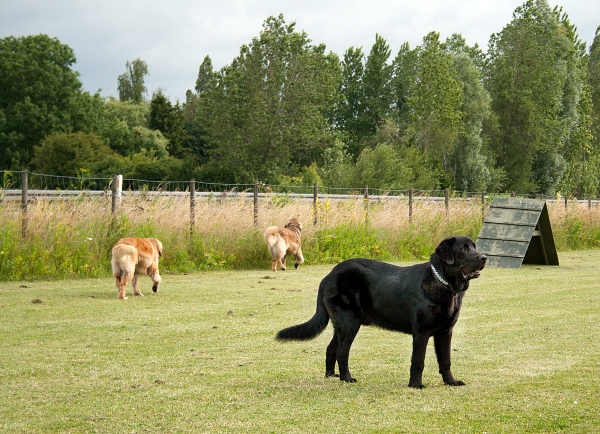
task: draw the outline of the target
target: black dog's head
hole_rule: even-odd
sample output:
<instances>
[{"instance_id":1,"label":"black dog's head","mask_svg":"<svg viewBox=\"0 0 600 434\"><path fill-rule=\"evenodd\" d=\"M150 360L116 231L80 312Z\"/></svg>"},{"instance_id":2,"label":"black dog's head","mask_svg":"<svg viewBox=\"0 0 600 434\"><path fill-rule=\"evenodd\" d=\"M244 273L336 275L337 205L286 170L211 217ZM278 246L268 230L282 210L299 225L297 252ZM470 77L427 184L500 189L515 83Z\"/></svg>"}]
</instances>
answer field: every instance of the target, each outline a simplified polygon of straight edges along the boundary
<instances>
[{"instance_id":1,"label":"black dog's head","mask_svg":"<svg viewBox=\"0 0 600 434\"><path fill-rule=\"evenodd\" d=\"M439 244L435 251L431 256L430 261L433 266L451 283L463 284L474 278L478 278L487 261L487 257L483 254L476 250L476 246L471 238L464 236L453 236L445 239Z\"/></svg>"}]
</instances>

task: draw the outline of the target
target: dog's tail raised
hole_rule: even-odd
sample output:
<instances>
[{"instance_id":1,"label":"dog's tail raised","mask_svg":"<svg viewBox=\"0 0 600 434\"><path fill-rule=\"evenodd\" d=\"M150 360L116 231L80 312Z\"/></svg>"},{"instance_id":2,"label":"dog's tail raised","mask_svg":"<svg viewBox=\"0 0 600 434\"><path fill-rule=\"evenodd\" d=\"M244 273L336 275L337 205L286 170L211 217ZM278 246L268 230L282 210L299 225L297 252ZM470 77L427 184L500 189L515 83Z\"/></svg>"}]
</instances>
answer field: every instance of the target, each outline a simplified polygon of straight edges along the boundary
<instances>
[{"instance_id":1,"label":"dog's tail raised","mask_svg":"<svg viewBox=\"0 0 600 434\"><path fill-rule=\"evenodd\" d=\"M280 236L278 232L279 228L275 226L271 226L266 229L264 233L264 239L268 247L270 248L276 244L280 238Z\"/></svg>"},{"instance_id":2,"label":"dog's tail raised","mask_svg":"<svg viewBox=\"0 0 600 434\"><path fill-rule=\"evenodd\" d=\"M124 244L118 244L113 247L111 264L114 278L128 281L133 278L135 272L135 268L138 258L136 249L132 246Z\"/></svg>"},{"instance_id":3,"label":"dog's tail raised","mask_svg":"<svg viewBox=\"0 0 600 434\"><path fill-rule=\"evenodd\" d=\"M323 302L323 284L321 284L318 294L316 311L313 317L308 321L304 323L289 327L279 331L276 336L276 340L308 340L317 337L326 327L329 321L329 315Z\"/></svg>"}]
</instances>

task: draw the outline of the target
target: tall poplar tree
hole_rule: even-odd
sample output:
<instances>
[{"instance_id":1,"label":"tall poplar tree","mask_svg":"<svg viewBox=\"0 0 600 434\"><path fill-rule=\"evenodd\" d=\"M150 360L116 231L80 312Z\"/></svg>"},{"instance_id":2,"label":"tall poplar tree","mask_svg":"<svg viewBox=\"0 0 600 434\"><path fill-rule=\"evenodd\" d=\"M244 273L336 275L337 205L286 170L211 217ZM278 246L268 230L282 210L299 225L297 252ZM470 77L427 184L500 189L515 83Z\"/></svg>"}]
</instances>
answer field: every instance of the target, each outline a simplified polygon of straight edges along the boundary
<instances>
[{"instance_id":1,"label":"tall poplar tree","mask_svg":"<svg viewBox=\"0 0 600 434\"><path fill-rule=\"evenodd\" d=\"M376 39L366 60L364 76L364 93L365 97L366 113L370 135L374 135L378 128L382 126L385 120L389 117L393 96L391 82L393 70L393 66L387 62L391 54L389 46L384 38L376 33Z\"/></svg>"},{"instance_id":2,"label":"tall poplar tree","mask_svg":"<svg viewBox=\"0 0 600 434\"><path fill-rule=\"evenodd\" d=\"M410 106L408 102L414 90L417 80L417 72L418 50L410 48L409 44L405 41L402 45L392 64L393 70L391 82L392 93L391 116L398 126L401 131L405 131L410 121Z\"/></svg>"},{"instance_id":3,"label":"tall poplar tree","mask_svg":"<svg viewBox=\"0 0 600 434\"><path fill-rule=\"evenodd\" d=\"M512 21L498 34L492 35L488 51L489 63L486 82L492 98L492 107L498 118L501 133L493 142L499 165L505 168L507 175L507 189L521 193L539 192L553 195L563 182L571 164L573 146L585 146L586 139L581 136L580 126L586 123L584 103L586 98L578 45L573 28L559 10L552 11L545 0L529 0L515 10Z\"/></svg>"},{"instance_id":4,"label":"tall poplar tree","mask_svg":"<svg viewBox=\"0 0 600 434\"><path fill-rule=\"evenodd\" d=\"M344 54L341 64L341 71L342 81L340 87L340 98L335 111L336 127L345 134L348 148L350 155L357 158L361 148L360 144L366 134L367 126L365 92L363 83L364 77L364 55L361 48L350 47Z\"/></svg>"},{"instance_id":5,"label":"tall poplar tree","mask_svg":"<svg viewBox=\"0 0 600 434\"><path fill-rule=\"evenodd\" d=\"M145 76L149 75L147 63L139 58L131 62L127 61L126 64L126 70L124 74L118 76L118 91L120 101L131 101L136 104L139 104L144 101L144 95L147 95L147 89L145 86Z\"/></svg>"},{"instance_id":6,"label":"tall poplar tree","mask_svg":"<svg viewBox=\"0 0 600 434\"><path fill-rule=\"evenodd\" d=\"M455 73L455 78L461 87L461 101L460 110L463 114L460 128L451 162L451 170L454 174L454 188L465 191L486 191L490 187L494 189L498 186L498 177L492 167L492 162L488 161L482 137L482 129L484 120L490 115L490 108L491 98L483 86L481 72L477 67L475 59L481 58L477 47L469 47L462 36L455 34L444 43L445 50L451 55L452 66Z\"/></svg>"},{"instance_id":7,"label":"tall poplar tree","mask_svg":"<svg viewBox=\"0 0 600 434\"><path fill-rule=\"evenodd\" d=\"M340 90L341 98L336 110L336 119L338 128L346 134L349 152L356 158L390 115L390 110L393 100L393 89L391 85L393 66L388 61L391 51L384 38L376 33L376 39L366 60L361 48L350 47L345 53L341 65L343 81Z\"/></svg>"},{"instance_id":8,"label":"tall poplar tree","mask_svg":"<svg viewBox=\"0 0 600 434\"><path fill-rule=\"evenodd\" d=\"M322 155L323 150L333 143L334 136L327 115L336 97L340 78L338 57L332 53L326 54L324 45L312 45L305 32L296 32L294 23L286 24L282 15L266 19L260 36L249 44L241 47L239 56L228 66L221 70L217 79L202 95L197 113L198 125L206 132L209 150L212 178L230 178L238 182L249 182L259 180L267 182L277 182L279 175L297 175L302 167L308 166Z\"/></svg>"},{"instance_id":9,"label":"tall poplar tree","mask_svg":"<svg viewBox=\"0 0 600 434\"><path fill-rule=\"evenodd\" d=\"M416 80L407 103L410 107L409 120L409 135L414 144L439 165L448 178L443 184L450 185L454 176L452 170L451 158L456 144L463 114L460 109L462 98L461 85L456 79L450 55L443 48L439 40L439 33L431 32L424 38L422 46L417 48Z\"/></svg>"},{"instance_id":10,"label":"tall poplar tree","mask_svg":"<svg viewBox=\"0 0 600 434\"><path fill-rule=\"evenodd\" d=\"M592 117L593 121L592 128L594 142L595 146L600 147L600 25L596 30L594 39L589 51L589 57L587 66L589 77L589 84L591 88Z\"/></svg>"}]
</instances>

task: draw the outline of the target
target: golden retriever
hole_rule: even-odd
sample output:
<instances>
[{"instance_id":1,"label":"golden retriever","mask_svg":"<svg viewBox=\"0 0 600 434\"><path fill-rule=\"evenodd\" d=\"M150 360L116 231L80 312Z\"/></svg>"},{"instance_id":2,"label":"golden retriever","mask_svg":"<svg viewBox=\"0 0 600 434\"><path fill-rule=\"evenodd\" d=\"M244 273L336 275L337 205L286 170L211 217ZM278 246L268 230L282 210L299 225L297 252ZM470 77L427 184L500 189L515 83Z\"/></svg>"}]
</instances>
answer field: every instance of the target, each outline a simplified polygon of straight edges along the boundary
<instances>
[{"instance_id":1,"label":"golden retriever","mask_svg":"<svg viewBox=\"0 0 600 434\"><path fill-rule=\"evenodd\" d=\"M128 299L125 295L127 282L131 281L134 295L144 296L140 290L140 285L138 279L138 275L147 275L152 279L153 283L152 289L156 293L161 282L161 278L158 267L159 257L163 256L163 248L162 244L159 240L152 238L123 238L119 240L112 250L112 269L113 275L116 279L116 285L118 289L118 299Z\"/></svg>"},{"instance_id":2,"label":"golden retriever","mask_svg":"<svg viewBox=\"0 0 600 434\"><path fill-rule=\"evenodd\" d=\"M272 270L277 272L277 264L280 265L281 270L286 270L286 255L292 255L296 257L295 268L304 262L301 250L301 243L300 236L302 228L302 224L295 218L290 218L283 228L272 226L266 229L264 233L264 238L270 253L273 259L272 264Z\"/></svg>"}]
</instances>

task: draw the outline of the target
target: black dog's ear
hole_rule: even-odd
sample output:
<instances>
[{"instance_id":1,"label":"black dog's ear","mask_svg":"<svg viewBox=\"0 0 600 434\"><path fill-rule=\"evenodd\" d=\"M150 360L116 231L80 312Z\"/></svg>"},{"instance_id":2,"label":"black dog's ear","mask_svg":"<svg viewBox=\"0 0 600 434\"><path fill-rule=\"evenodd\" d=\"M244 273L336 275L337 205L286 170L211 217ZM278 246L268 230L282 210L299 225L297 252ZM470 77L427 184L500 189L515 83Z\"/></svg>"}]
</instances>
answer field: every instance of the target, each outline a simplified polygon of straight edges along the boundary
<instances>
[{"instance_id":1,"label":"black dog's ear","mask_svg":"<svg viewBox=\"0 0 600 434\"><path fill-rule=\"evenodd\" d=\"M443 240L438 246L435 251L436 256L437 256L448 265L452 265L454 262L454 256L452 251L452 247L455 241L455 237L451 237Z\"/></svg>"}]
</instances>

